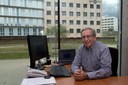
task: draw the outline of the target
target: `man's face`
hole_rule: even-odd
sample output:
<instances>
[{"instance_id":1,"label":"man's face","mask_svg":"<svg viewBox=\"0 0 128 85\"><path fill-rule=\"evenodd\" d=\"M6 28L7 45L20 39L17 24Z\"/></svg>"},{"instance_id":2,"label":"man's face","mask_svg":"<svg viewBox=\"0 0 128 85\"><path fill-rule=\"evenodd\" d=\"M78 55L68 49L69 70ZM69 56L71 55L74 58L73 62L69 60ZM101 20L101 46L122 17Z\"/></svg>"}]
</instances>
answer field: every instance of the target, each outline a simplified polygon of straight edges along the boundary
<instances>
[{"instance_id":1,"label":"man's face","mask_svg":"<svg viewBox=\"0 0 128 85\"><path fill-rule=\"evenodd\" d=\"M93 36L92 31L88 29L88 30L83 31L82 34L82 40L84 45L89 48L92 47L93 44L96 40L96 36Z\"/></svg>"}]
</instances>

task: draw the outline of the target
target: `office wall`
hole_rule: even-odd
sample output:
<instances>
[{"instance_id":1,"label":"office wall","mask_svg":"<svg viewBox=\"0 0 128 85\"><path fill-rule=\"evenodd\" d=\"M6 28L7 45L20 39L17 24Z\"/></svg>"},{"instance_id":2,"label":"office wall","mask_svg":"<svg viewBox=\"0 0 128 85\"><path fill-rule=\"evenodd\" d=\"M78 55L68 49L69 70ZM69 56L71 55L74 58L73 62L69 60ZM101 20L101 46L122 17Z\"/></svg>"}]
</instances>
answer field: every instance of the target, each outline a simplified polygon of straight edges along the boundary
<instances>
[{"instance_id":1,"label":"office wall","mask_svg":"<svg viewBox=\"0 0 128 85\"><path fill-rule=\"evenodd\" d=\"M121 21L122 19L122 27L121 25L122 32L122 36L121 39L122 37L121 42L122 42L121 45L121 74L122 76L127 75L128 75L128 0L121 0L122 4L122 16L121 14L122 18Z\"/></svg>"}]
</instances>

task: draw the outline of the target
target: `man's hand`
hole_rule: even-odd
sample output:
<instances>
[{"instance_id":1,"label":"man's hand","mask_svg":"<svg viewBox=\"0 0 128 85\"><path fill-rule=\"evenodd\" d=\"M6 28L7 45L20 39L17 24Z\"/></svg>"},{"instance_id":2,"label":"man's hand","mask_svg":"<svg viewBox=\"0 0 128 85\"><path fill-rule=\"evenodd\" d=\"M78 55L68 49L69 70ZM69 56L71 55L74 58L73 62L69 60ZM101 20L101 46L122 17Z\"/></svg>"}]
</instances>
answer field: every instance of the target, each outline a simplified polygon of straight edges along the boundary
<instances>
[{"instance_id":1,"label":"man's hand","mask_svg":"<svg viewBox=\"0 0 128 85\"><path fill-rule=\"evenodd\" d=\"M88 78L87 74L85 74L87 73L82 70L80 68L78 71L77 69L74 73L74 76L75 80L83 80Z\"/></svg>"}]
</instances>

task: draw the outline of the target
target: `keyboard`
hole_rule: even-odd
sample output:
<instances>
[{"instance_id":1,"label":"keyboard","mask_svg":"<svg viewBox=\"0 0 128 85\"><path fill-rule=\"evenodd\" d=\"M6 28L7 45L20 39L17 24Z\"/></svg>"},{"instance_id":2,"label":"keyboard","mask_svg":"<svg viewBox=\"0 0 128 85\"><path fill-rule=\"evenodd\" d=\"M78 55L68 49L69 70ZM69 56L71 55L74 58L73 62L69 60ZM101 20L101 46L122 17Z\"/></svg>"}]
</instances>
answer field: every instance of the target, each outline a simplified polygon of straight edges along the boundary
<instances>
[{"instance_id":1,"label":"keyboard","mask_svg":"<svg viewBox=\"0 0 128 85\"><path fill-rule=\"evenodd\" d=\"M51 66L50 71L50 75L56 77L70 77L71 76L71 72L64 66L59 66L61 65L57 66Z\"/></svg>"}]
</instances>

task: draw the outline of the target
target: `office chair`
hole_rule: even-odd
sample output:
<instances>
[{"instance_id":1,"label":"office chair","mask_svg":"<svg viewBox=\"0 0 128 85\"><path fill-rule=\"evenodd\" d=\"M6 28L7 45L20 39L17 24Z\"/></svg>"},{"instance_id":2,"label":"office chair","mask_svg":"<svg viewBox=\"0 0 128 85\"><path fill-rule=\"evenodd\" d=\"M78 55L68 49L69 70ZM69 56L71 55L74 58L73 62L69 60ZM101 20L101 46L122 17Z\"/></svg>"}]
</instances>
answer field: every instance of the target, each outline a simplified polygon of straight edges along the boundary
<instances>
[{"instance_id":1,"label":"office chair","mask_svg":"<svg viewBox=\"0 0 128 85\"><path fill-rule=\"evenodd\" d=\"M107 48L109 48L112 59L112 64L111 65L112 71L112 75L110 76L119 76L117 74L118 62L118 49L117 48L109 47Z\"/></svg>"}]
</instances>

